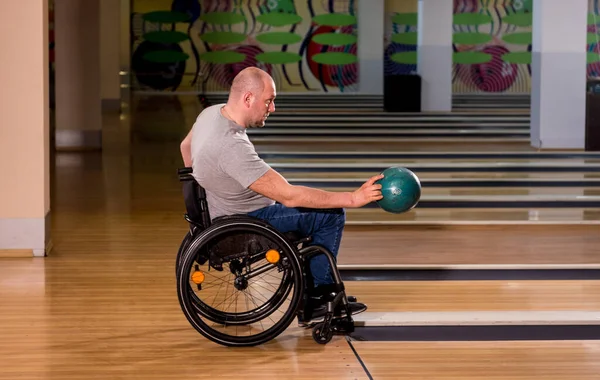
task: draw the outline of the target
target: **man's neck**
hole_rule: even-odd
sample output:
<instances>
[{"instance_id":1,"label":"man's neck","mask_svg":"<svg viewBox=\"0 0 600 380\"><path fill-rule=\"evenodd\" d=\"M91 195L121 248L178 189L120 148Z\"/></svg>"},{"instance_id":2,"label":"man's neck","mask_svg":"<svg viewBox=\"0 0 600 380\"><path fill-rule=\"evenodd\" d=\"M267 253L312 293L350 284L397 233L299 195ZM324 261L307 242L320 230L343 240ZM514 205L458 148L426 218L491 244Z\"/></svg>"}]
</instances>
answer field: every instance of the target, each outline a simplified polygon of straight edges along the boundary
<instances>
[{"instance_id":1,"label":"man's neck","mask_svg":"<svg viewBox=\"0 0 600 380\"><path fill-rule=\"evenodd\" d=\"M232 107L228 104L225 104L225 106L221 107L221 111L220 111L223 116L240 126L245 127L244 123L240 122L240 118L234 113L231 111Z\"/></svg>"}]
</instances>

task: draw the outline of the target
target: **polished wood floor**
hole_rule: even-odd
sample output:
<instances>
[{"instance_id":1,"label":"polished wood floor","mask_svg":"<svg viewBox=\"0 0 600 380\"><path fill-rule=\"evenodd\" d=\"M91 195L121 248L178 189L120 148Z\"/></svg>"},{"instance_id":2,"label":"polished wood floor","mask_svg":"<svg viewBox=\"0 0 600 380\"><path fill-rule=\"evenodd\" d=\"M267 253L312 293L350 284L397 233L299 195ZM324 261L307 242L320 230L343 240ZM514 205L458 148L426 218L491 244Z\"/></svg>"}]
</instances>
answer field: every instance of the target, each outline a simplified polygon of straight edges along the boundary
<instances>
[{"instance_id":1,"label":"polished wood floor","mask_svg":"<svg viewBox=\"0 0 600 380\"><path fill-rule=\"evenodd\" d=\"M102 193L89 191L85 197L90 203L75 197L56 205L54 232L56 248L46 259L2 259L0 265L0 379L176 379L192 377L263 379L267 376L284 379L335 379L367 379L367 370L374 379L425 378L457 379L490 376L499 379L536 379L542 376L553 379L594 379L598 372L597 352L600 348L598 341L476 342L349 342L338 336L327 346L314 344L309 331L292 326L276 340L258 348L228 349L209 343L192 329L181 312L176 298L173 260L178 241L172 236L178 223L149 207L117 211L84 207L102 199ZM348 282L348 291L367 303L371 312L428 311L600 310L599 281L548 281ZM462 246L456 244L447 254L459 253Z\"/></svg>"},{"instance_id":2,"label":"polished wood floor","mask_svg":"<svg viewBox=\"0 0 600 380\"><path fill-rule=\"evenodd\" d=\"M315 373L322 379L368 379L361 362L374 379L423 378L457 379L490 376L500 379L536 379L542 374L551 379L591 379L598 374L597 352L600 348L598 341L480 342L349 342L338 336L327 346L314 344L309 332L293 326L276 340L257 348L229 349L214 345L201 337L190 327L180 310L175 291L173 258L178 242L164 238L163 230L176 229L175 221L163 218L150 208L127 212L87 211L84 206L78 212L73 208L80 200L57 204L54 234L57 244L51 255L44 259L3 259L0 264L0 379L107 379L178 379L182 377L202 377L261 379L270 376L283 379L314 379ZM347 282L348 291L367 303L371 312L428 311L462 311L551 310L555 311L600 310L599 281L549 281ZM87 198L98 200L102 195L88 193ZM458 253L462 247L457 246L448 252Z\"/></svg>"},{"instance_id":3,"label":"polished wood floor","mask_svg":"<svg viewBox=\"0 0 600 380\"><path fill-rule=\"evenodd\" d=\"M354 346L370 373L373 379L425 379L448 380L505 379L531 380L536 379L568 380L573 379L589 380L597 379L600 372L600 362L591 358L596 356L600 350L600 342L549 341L544 343L534 342L516 342L509 342L401 342L354 342Z\"/></svg>"},{"instance_id":4,"label":"polished wood floor","mask_svg":"<svg viewBox=\"0 0 600 380\"><path fill-rule=\"evenodd\" d=\"M52 170L52 237L55 247L47 258L0 258L0 379L173 379L205 377L223 379L428 379L597 379L600 371L598 359L599 341L407 342L350 341L337 336L326 346L316 344L308 331L293 325L277 339L261 347L238 349L223 348L206 340L193 329L182 314L175 289L174 256L186 230L180 189L175 173L181 162L173 147L150 142L140 146L123 140L123 129L105 135L105 152L56 153ZM395 265L401 266L504 265L598 265L598 227L560 224L519 226L430 224L355 226L350 222L344 234L339 261L341 266ZM369 305L368 313L433 312L555 312L600 311L600 282L593 280L509 280L465 281L347 281L347 290ZM435 214L474 214L474 210L426 210L416 218L421 221L436 220ZM529 210L487 210L510 219ZM571 210L575 222L590 210Z\"/></svg>"},{"instance_id":5,"label":"polished wood floor","mask_svg":"<svg viewBox=\"0 0 600 380\"><path fill-rule=\"evenodd\" d=\"M279 339L261 347L246 349L229 349L210 343L193 330L179 309L175 291L171 251L148 251L142 248L87 251L93 240L103 239L97 234L95 239L75 243L67 249L59 249L48 259L14 259L0 261L0 379L179 379L184 378L263 379L269 376L276 378L313 379L316 372L324 379L345 379L364 378L364 372L345 340L339 339L326 346L316 345L308 332L293 327Z\"/></svg>"}]
</instances>

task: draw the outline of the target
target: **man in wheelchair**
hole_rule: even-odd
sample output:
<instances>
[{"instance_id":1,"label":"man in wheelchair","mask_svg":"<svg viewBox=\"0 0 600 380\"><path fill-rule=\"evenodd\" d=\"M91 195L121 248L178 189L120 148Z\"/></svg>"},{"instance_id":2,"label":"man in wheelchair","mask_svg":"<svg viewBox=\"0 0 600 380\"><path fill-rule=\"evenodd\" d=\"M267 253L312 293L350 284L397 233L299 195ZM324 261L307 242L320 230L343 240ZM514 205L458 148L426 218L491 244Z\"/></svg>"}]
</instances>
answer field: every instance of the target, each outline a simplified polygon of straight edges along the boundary
<instances>
[{"instance_id":1,"label":"man in wheelchair","mask_svg":"<svg viewBox=\"0 0 600 380\"><path fill-rule=\"evenodd\" d=\"M246 128L262 128L269 114L275 111L276 91L274 81L268 73L256 67L250 67L243 70L234 78L227 103L210 106L201 112L190 131L181 144L181 153L186 167L192 167L195 180L205 189L211 219L229 215L247 215L266 221L283 234L292 231L305 236L311 236L313 244L322 245L337 258L345 222L345 208L358 208L382 198L380 186L373 183L383 176L373 176L354 192L330 192L302 186L293 186L259 157L246 132ZM299 320L300 325L308 325L322 319L326 312L328 297L332 292L333 281L329 268L329 260L322 254L310 258L310 272L313 284L308 284L308 293L306 308L310 309L308 320ZM351 313L356 314L366 311L366 306L349 295L348 299ZM341 310L335 310L336 315L341 314Z\"/></svg>"}]
</instances>

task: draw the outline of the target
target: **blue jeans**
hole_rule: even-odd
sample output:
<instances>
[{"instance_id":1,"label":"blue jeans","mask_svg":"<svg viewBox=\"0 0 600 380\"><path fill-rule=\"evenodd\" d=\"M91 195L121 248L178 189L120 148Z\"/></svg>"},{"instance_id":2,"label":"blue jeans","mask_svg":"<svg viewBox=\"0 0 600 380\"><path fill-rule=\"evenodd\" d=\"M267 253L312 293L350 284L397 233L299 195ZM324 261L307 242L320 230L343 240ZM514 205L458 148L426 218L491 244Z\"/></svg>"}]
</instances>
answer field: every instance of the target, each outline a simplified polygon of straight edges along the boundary
<instances>
[{"instance_id":1,"label":"blue jeans","mask_svg":"<svg viewBox=\"0 0 600 380\"><path fill-rule=\"evenodd\" d=\"M276 229L283 233L294 231L303 237L312 236L312 244L322 246L329 250L336 259L338 253L346 218L345 209L319 209L297 208L289 208L280 204L276 204L248 213L248 215L268 222ZM310 271L312 275L313 283L315 287L323 285L330 284L334 282L330 272L329 262L326 256L322 254L317 254L310 259Z\"/></svg>"}]
</instances>

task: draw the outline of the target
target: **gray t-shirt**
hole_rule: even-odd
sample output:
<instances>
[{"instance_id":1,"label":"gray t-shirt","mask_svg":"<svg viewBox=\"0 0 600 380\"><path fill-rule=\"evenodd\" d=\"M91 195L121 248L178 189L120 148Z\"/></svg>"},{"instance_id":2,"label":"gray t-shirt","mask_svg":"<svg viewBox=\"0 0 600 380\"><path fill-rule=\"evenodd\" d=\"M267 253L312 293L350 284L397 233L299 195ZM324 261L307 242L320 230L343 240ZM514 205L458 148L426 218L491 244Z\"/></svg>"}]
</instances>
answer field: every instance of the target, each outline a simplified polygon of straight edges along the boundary
<instances>
[{"instance_id":1,"label":"gray t-shirt","mask_svg":"<svg viewBox=\"0 0 600 380\"><path fill-rule=\"evenodd\" d=\"M259 157L249 139L245 129L222 115L221 108L226 104L217 104L204 109L197 118L193 126L191 149L193 175L198 182L206 191L210 214L212 219L223 215L244 214L274 204L272 200L247 188L268 171L271 167Z\"/></svg>"}]
</instances>

